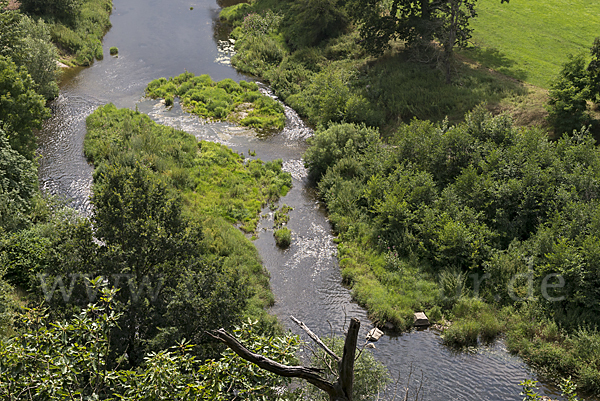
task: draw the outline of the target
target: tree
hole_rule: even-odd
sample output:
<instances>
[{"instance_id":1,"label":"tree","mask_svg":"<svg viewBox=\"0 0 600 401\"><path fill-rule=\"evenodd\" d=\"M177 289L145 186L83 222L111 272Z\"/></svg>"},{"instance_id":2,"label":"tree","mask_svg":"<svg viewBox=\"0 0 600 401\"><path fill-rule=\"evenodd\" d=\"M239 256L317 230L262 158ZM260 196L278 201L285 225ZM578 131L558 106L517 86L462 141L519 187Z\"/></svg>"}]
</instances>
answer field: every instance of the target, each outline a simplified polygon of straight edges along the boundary
<instances>
[{"instance_id":1,"label":"tree","mask_svg":"<svg viewBox=\"0 0 600 401\"><path fill-rule=\"evenodd\" d=\"M286 31L286 35L289 41L296 47L315 46L325 39L336 37L344 31L348 24L348 18L343 9L336 6L336 0L299 0L291 3L287 17L284 22L287 26Z\"/></svg>"},{"instance_id":2,"label":"tree","mask_svg":"<svg viewBox=\"0 0 600 401\"><path fill-rule=\"evenodd\" d=\"M453 50L457 46L462 48L467 45L468 41L471 37L472 29L469 25L469 20L476 17L475 5L478 0L449 0L441 3L434 13L434 20L439 25L434 31L434 36L439 40L442 45L443 50L443 66L447 84L451 84L451 67L453 59Z\"/></svg>"},{"instance_id":3,"label":"tree","mask_svg":"<svg viewBox=\"0 0 600 401\"><path fill-rule=\"evenodd\" d=\"M17 11L0 8L0 55L10 58L18 67L25 66L36 84L35 90L47 99L51 99L58 95L57 74L57 65L58 55L56 47L52 44L48 27L41 18L37 21Z\"/></svg>"},{"instance_id":4,"label":"tree","mask_svg":"<svg viewBox=\"0 0 600 401\"><path fill-rule=\"evenodd\" d=\"M20 24L23 15L18 11L14 10L10 10L6 7L7 3L6 1L0 1L0 56L10 57L14 59L14 54L23 54L23 44L21 39L24 36Z\"/></svg>"},{"instance_id":5,"label":"tree","mask_svg":"<svg viewBox=\"0 0 600 401\"><path fill-rule=\"evenodd\" d=\"M323 378L321 370L302 366L287 366L255 353L249 350L223 329L216 330L212 333L213 337L224 343L242 358L255 364L263 369L283 377L296 377L304 380L326 393L331 401L352 401L353 395L354 365L355 361L357 341L360 325L360 321L352 317L345 340L342 357L338 356L325 345L318 337L308 330L309 336L332 357L337 361L337 380L331 382Z\"/></svg>"},{"instance_id":6,"label":"tree","mask_svg":"<svg viewBox=\"0 0 600 401\"><path fill-rule=\"evenodd\" d=\"M52 44L49 29L42 19L35 21L25 15L21 20L19 25L25 35L22 39L23 43L24 54L20 65L24 65L34 81L37 85L36 91L47 99L51 99L57 96L59 92L57 81L57 67L58 53L56 47Z\"/></svg>"},{"instance_id":7,"label":"tree","mask_svg":"<svg viewBox=\"0 0 600 401\"><path fill-rule=\"evenodd\" d=\"M21 0L21 9L26 13L43 16L53 16L67 23L73 23L81 8L82 0Z\"/></svg>"},{"instance_id":8,"label":"tree","mask_svg":"<svg viewBox=\"0 0 600 401\"><path fill-rule=\"evenodd\" d=\"M133 167L102 164L95 172L92 202L96 209L93 221L96 238L103 243L98 252L98 273L110 279L116 287L121 289L116 299L122 304L123 314L115 331L113 349L117 356L126 354L130 365L135 366L140 364L144 355L151 349L161 349L185 338L201 345L207 342L204 330L222 326L229 327L238 320L248 297L243 281L237 272L225 268L219 259L206 254L203 244L201 226L183 217L181 199L170 191L165 183L146 167L136 163ZM206 346L204 356L215 355Z\"/></svg>"},{"instance_id":9,"label":"tree","mask_svg":"<svg viewBox=\"0 0 600 401\"><path fill-rule=\"evenodd\" d=\"M444 71L446 75L446 81L450 82L451 65L453 54L453 50L456 46L463 47L471 36L470 20L476 16L475 5L477 0L391 0L347 0L348 11L353 19L360 24L359 31L362 38L362 45L371 53L377 55L389 48L391 40L404 40L408 47L415 48L434 39L440 42L444 53L443 58ZM501 4L509 1L501 0Z\"/></svg>"},{"instance_id":10,"label":"tree","mask_svg":"<svg viewBox=\"0 0 600 401\"><path fill-rule=\"evenodd\" d=\"M2 130L0 130L0 233L3 231L11 231L21 226L29 209L31 200L37 189L37 172L34 164L12 149L7 138Z\"/></svg>"},{"instance_id":11,"label":"tree","mask_svg":"<svg viewBox=\"0 0 600 401\"><path fill-rule=\"evenodd\" d=\"M563 66L557 78L552 84L549 93L549 99L547 109L549 113L548 119L554 127L556 134L560 135L566 132L570 134L574 130L580 130L589 120L589 116L587 112L587 100L591 99L590 82L590 78L585 67L585 59L583 54L576 56L569 56L568 60Z\"/></svg>"},{"instance_id":12,"label":"tree","mask_svg":"<svg viewBox=\"0 0 600 401\"><path fill-rule=\"evenodd\" d=\"M35 91L36 85L24 67L18 67L11 59L0 55L0 126L7 134L11 147L30 160L33 158L36 147L36 140L33 130L41 128L42 121L49 116L49 112L45 105L45 98Z\"/></svg>"},{"instance_id":13,"label":"tree","mask_svg":"<svg viewBox=\"0 0 600 401\"><path fill-rule=\"evenodd\" d=\"M598 104L600 101L600 37L596 37L592 46L590 50L591 56L591 60L587 68L588 73L590 78L590 84L591 94L592 100Z\"/></svg>"}]
</instances>

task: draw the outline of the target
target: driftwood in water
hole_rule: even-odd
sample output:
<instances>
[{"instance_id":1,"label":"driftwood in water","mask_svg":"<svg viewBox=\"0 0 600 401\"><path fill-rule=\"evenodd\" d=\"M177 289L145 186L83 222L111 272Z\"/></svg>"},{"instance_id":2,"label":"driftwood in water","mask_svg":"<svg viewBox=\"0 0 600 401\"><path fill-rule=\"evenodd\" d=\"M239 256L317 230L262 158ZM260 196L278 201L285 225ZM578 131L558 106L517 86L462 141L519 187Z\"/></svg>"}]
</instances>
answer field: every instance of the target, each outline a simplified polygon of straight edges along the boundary
<instances>
[{"instance_id":1,"label":"driftwood in water","mask_svg":"<svg viewBox=\"0 0 600 401\"><path fill-rule=\"evenodd\" d=\"M352 401L352 394L354 367L355 356L360 323L358 319L352 317L345 341L342 358L339 357L323 344L321 340L301 322L294 318L294 321L302 327L316 343L326 350L326 352L338 361L338 379L333 383L320 376L321 370L302 366L287 366L252 352L239 343L235 338L223 329L213 331L211 336L223 342L242 358L268 371L284 377L293 377L305 380L328 394L330 401Z\"/></svg>"}]
</instances>

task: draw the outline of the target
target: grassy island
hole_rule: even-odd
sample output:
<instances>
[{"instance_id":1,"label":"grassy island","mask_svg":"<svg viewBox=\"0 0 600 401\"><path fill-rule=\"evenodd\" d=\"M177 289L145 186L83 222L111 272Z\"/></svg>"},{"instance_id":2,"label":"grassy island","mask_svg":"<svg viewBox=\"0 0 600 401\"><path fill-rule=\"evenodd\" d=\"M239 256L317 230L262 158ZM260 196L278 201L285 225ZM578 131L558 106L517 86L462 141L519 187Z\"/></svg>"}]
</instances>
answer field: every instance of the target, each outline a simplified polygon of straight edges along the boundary
<instances>
[{"instance_id":1,"label":"grassy island","mask_svg":"<svg viewBox=\"0 0 600 401\"><path fill-rule=\"evenodd\" d=\"M191 73L187 72L169 79L163 78L157 79L149 83L146 89L146 96L153 98L164 98L167 106L173 105L174 97L179 97L185 110L203 118L228 121L254 128L262 132L283 129L285 122L284 109L282 105L270 97L259 92L258 84L244 81L237 83L229 78L215 83L208 75L195 76Z\"/></svg>"}]
</instances>

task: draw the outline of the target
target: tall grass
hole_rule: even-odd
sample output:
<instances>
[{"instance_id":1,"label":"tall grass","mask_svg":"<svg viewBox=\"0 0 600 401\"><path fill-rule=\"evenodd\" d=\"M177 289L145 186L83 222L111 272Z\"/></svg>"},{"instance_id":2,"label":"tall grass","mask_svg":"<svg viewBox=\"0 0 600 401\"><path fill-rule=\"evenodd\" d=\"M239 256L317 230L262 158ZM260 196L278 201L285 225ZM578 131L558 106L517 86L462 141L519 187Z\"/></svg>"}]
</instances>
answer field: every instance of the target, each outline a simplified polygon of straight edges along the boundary
<instances>
[{"instance_id":1,"label":"tall grass","mask_svg":"<svg viewBox=\"0 0 600 401\"><path fill-rule=\"evenodd\" d=\"M197 76L187 72L175 77L156 79L149 83L146 89L146 95L152 98L164 98L166 106L171 106L175 97L179 97L185 110L204 118L226 120L257 129L262 132L283 129L285 122L284 108L279 102L259 92L257 83L242 81L239 84L229 78L215 83L207 74Z\"/></svg>"}]
</instances>

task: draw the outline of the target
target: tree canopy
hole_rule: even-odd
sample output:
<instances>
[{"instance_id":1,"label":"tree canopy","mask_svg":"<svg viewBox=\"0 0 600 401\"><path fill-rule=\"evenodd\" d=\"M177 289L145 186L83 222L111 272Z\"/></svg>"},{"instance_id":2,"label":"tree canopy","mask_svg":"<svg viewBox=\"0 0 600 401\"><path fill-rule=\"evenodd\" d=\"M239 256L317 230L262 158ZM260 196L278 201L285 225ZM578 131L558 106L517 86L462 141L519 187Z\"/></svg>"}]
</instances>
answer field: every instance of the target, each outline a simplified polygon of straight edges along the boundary
<instances>
[{"instance_id":1,"label":"tree canopy","mask_svg":"<svg viewBox=\"0 0 600 401\"><path fill-rule=\"evenodd\" d=\"M0 126L7 134L11 147L29 159L33 159L36 148L36 140L33 129L40 129L43 119L49 117L49 112L45 105L45 98L36 92L36 84L28 73L25 67L18 67L11 59L0 55Z\"/></svg>"}]
</instances>

